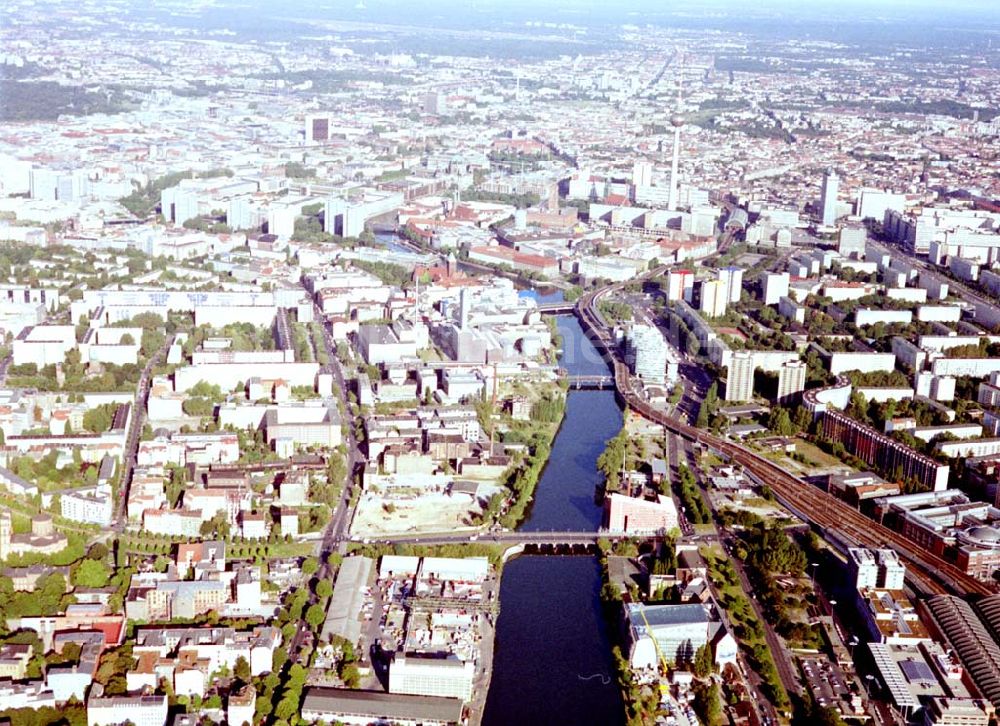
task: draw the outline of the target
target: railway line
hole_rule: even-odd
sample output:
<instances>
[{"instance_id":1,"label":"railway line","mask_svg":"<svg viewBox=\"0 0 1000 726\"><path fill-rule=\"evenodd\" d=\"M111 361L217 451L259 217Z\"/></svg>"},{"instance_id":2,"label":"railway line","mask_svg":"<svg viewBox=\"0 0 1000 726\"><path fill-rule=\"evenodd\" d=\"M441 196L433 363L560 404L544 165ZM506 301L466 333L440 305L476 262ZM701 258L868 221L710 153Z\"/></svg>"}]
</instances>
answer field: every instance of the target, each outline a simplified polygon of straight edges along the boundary
<instances>
[{"instance_id":1,"label":"railway line","mask_svg":"<svg viewBox=\"0 0 1000 726\"><path fill-rule=\"evenodd\" d=\"M605 296L621 288L624 283L618 283L584 295L577 301L576 312L586 332L612 365L617 392L624 404L646 418L687 439L719 451L770 487L781 503L804 518L822 531L833 532L864 547L892 547L907 564L907 575L912 585L924 595L946 594L985 596L995 593L991 586L970 576L948 561L921 548L897 532L868 518L849 505L795 477L775 463L740 445L709 433L652 407L636 394L629 369L615 354L608 329L597 309L597 303ZM646 274L651 277L663 273L663 267Z\"/></svg>"}]
</instances>

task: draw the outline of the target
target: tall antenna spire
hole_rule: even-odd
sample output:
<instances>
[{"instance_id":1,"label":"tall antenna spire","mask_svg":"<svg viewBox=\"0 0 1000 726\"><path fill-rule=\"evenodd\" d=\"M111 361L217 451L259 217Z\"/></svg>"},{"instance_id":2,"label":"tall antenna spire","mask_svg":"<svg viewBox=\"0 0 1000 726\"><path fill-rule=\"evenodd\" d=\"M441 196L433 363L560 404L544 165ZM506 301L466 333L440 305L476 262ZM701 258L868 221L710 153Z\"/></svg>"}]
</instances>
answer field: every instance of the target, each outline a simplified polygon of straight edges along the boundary
<instances>
[{"instance_id":1,"label":"tall antenna spire","mask_svg":"<svg viewBox=\"0 0 1000 726\"><path fill-rule=\"evenodd\" d=\"M675 211L677 207L680 142L680 130L684 123L684 118L680 115L681 101L681 78L678 74L678 88L677 101L675 112L670 118L670 123L674 130L673 148L670 177L668 191L668 210Z\"/></svg>"}]
</instances>

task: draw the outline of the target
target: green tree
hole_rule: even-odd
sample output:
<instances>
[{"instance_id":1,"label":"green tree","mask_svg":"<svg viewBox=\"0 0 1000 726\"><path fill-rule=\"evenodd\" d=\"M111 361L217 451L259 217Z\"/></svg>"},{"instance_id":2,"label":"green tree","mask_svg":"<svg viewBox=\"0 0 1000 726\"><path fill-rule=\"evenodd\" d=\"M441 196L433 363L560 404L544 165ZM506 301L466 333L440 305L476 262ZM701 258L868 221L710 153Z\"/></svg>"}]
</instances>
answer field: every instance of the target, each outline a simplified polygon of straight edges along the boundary
<instances>
[{"instance_id":1,"label":"green tree","mask_svg":"<svg viewBox=\"0 0 1000 726\"><path fill-rule=\"evenodd\" d=\"M774 407L770 412L768 420L768 428L781 436L790 436L794 434L795 430L787 408L781 407Z\"/></svg>"},{"instance_id":2,"label":"green tree","mask_svg":"<svg viewBox=\"0 0 1000 726\"><path fill-rule=\"evenodd\" d=\"M700 678L706 678L714 671L714 662L710 645L706 643L699 647L695 655L692 665L692 671L694 675Z\"/></svg>"},{"instance_id":3,"label":"green tree","mask_svg":"<svg viewBox=\"0 0 1000 726\"><path fill-rule=\"evenodd\" d=\"M245 683L249 683L251 678L251 672L250 665L244 656L239 656L234 666L234 676Z\"/></svg>"},{"instance_id":4,"label":"green tree","mask_svg":"<svg viewBox=\"0 0 1000 726\"><path fill-rule=\"evenodd\" d=\"M83 417L83 425L86 430L95 433L102 433L109 430L113 419L113 409L117 407L113 404L106 404L87 410Z\"/></svg>"},{"instance_id":5,"label":"green tree","mask_svg":"<svg viewBox=\"0 0 1000 726\"><path fill-rule=\"evenodd\" d=\"M141 336L140 345L141 354L147 358L151 357L162 348L166 341L165 333L162 330L154 328L144 328Z\"/></svg>"},{"instance_id":6,"label":"green tree","mask_svg":"<svg viewBox=\"0 0 1000 726\"><path fill-rule=\"evenodd\" d=\"M323 579L318 582L315 589L317 597L325 600L332 595L333 588L329 580Z\"/></svg>"},{"instance_id":7,"label":"green tree","mask_svg":"<svg viewBox=\"0 0 1000 726\"><path fill-rule=\"evenodd\" d=\"M720 726L724 721L719 686L714 682L709 685L699 684L694 688L694 708L699 717L700 722L706 726Z\"/></svg>"},{"instance_id":8,"label":"green tree","mask_svg":"<svg viewBox=\"0 0 1000 726\"><path fill-rule=\"evenodd\" d=\"M102 561L91 559L85 559L77 565L73 575L73 581L76 586L88 588L101 588L107 585L110 573L107 567Z\"/></svg>"},{"instance_id":9,"label":"green tree","mask_svg":"<svg viewBox=\"0 0 1000 726\"><path fill-rule=\"evenodd\" d=\"M620 488L621 484L620 478L622 470L625 464L628 441L627 433L623 428L616 436L606 442L606 447L597 460L597 467L605 476L607 490L614 491Z\"/></svg>"},{"instance_id":10,"label":"green tree","mask_svg":"<svg viewBox=\"0 0 1000 726\"><path fill-rule=\"evenodd\" d=\"M194 397L186 399L182 404L182 408L184 413L191 416L206 417L212 416L214 411L214 404L210 399L199 397Z\"/></svg>"},{"instance_id":11,"label":"green tree","mask_svg":"<svg viewBox=\"0 0 1000 726\"><path fill-rule=\"evenodd\" d=\"M305 616L306 621L315 632L324 623L326 615L324 608L318 604L313 604L307 609Z\"/></svg>"}]
</instances>

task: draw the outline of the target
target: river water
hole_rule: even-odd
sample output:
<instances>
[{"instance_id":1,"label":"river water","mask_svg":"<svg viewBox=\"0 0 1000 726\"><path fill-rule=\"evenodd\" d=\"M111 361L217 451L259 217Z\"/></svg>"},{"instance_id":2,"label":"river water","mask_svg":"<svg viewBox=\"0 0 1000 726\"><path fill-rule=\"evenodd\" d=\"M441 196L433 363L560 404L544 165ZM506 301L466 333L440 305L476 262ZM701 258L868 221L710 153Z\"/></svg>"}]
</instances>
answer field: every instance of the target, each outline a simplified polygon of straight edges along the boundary
<instances>
[{"instance_id":1,"label":"river water","mask_svg":"<svg viewBox=\"0 0 1000 726\"><path fill-rule=\"evenodd\" d=\"M542 725L616 726L624 722L623 702L614 677L609 636L599 603L600 571L595 557L522 556L506 563L502 577L492 680L483 720L484 726ZM566 417L553 444L551 456L537 487L533 505L523 529L534 531L542 530L597 531L601 522L601 509L593 496L600 477L595 464L606 442L622 428L622 414L612 391L573 391L568 394ZM607 368L573 316L556 319L564 342L561 363L571 374L603 374Z\"/></svg>"},{"instance_id":2,"label":"river water","mask_svg":"<svg viewBox=\"0 0 1000 726\"><path fill-rule=\"evenodd\" d=\"M596 468L596 460L604 449L606 441L617 434L622 424L622 414L612 391L572 391L568 393L566 415L553 445L550 458L537 487L534 500L522 529L532 531L549 530L594 531L600 527L602 514L600 505L595 502L595 489L602 479ZM575 316L561 316L556 320L563 340L563 352L559 363L573 375L608 374L607 365L583 332Z\"/></svg>"},{"instance_id":3,"label":"river water","mask_svg":"<svg viewBox=\"0 0 1000 726\"><path fill-rule=\"evenodd\" d=\"M487 699L483 722L484 726L552 726L562 724L577 726L616 726L624 722L623 702L615 679L606 624L602 616L599 599L601 583L598 562L592 557L521 556L505 564L500 590L501 612L498 620L492 681Z\"/></svg>"}]
</instances>

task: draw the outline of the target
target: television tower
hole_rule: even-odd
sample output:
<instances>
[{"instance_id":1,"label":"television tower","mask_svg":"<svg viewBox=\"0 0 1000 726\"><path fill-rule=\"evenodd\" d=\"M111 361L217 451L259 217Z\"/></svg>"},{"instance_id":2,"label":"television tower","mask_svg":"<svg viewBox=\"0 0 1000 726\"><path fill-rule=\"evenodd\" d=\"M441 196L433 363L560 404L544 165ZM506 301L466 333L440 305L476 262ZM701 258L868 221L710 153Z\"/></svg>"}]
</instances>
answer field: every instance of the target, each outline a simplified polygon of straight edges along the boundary
<instances>
[{"instance_id":1,"label":"television tower","mask_svg":"<svg viewBox=\"0 0 1000 726\"><path fill-rule=\"evenodd\" d=\"M683 116L680 115L681 95L681 79L678 77L678 92L677 105L674 114L670 117L669 121L674 130L673 149L668 194L668 211L674 211L677 209L678 197L678 181L679 165L680 143L680 131L685 122Z\"/></svg>"}]
</instances>

